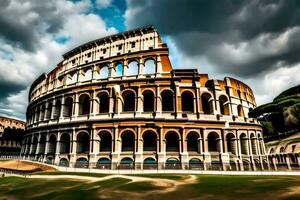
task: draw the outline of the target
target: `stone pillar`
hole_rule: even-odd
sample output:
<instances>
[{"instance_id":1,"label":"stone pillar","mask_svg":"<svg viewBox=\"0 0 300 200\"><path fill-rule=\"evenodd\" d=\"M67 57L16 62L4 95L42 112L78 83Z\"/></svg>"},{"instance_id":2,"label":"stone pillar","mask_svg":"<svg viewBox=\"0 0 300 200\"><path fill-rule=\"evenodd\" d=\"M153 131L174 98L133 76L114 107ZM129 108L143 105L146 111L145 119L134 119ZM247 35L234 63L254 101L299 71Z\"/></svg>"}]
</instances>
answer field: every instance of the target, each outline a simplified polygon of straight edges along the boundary
<instances>
[{"instance_id":1,"label":"stone pillar","mask_svg":"<svg viewBox=\"0 0 300 200\"><path fill-rule=\"evenodd\" d=\"M164 137L162 128L160 126L158 129L159 138L160 148L159 147L157 155L158 157L158 169L164 169L166 160L166 150Z\"/></svg>"},{"instance_id":2,"label":"stone pillar","mask_svg":"<svg viewBox=\"0 0 300 200\"><path fill-rule=\"evenodd\" d=\"M120 154L119 133L119 131L118 126L115 126L114 129L114 134L113 132L114 136L113 138L114 140L114 148L112 150L112 169L117 169L119 164Z\"/></svg>"},{"instance_id":3,"label":"stone pillar","mask_svg":"<svg viewBox=\"0 0 300 200\"><path fill-rule=\"evenodd\" d=\"M97 108L99 108L99 104L97 102L98 98L97 100L96 92L94 90L92 94L91 107L91 112L90 112L92 116L96 116L97 113L97 111L98 113Z\"/></svg>"},{"instance_id":4,"label":"stone pillar","mask_svg":"<svg viewBox=\"0 0 300 200\"><path fill-rule=\"evenodd\" d=\"M47 158L48 150L49 152L49 136L50 138L49 131L46 135L45 149L43 162L45 162Z\"/></svg>"},{"instance_id":5,"label":"stone pillar","mask_svg":"<svg viewBox=\"0 0 300 200\"><path fill-rule=\"evenodd\" d=\"M158 86L156 90L156 115L159 116L161 115L162 111L162 101L160 93L160 87Z\"/></svg>"},{"instance_id":6,"label":"stone pillar","mask_svg":"<svg viewBox=\"0 0 300 200\"><path fill-rule=\"evenodd\" d=\"M92 168L96 167L97 159L95 148L96 138L96 132L95 128L92 128L91 131L90 136L91 134L90 145L90 151L89 153L90 157L89 162L89 166Z\"/></svg>"},{"instance_id":7,"label":"stone pillar","mask_svg":"<svg viewBox=\"0 0 300 200\"><path fill-rule=\"evenodd\" d=\"M77 155L77 144L76 131L74 128L72 132L72 136L71 139L72 137L71 144L72 142L71 146L72 150L71 148L70 159L70 167L74 167L76 161Z\"/></svg>"},{"instance_id":8,"label":"stone pillar","mask_svg":"<svg viewBox=\"0 0 300 200\"><path fill-rule=\"evenodd\" d=\"M161 60L160 56L157 56L156 65L157 70L156 71L156 76L160 77L163 71L162 66Z\"/></svg>"},{"instance_id":9,"label":"stone pillar","mask_svg":"<svg viewBox=\"0 0 300 200\"><path fill-rule=\"evenodd\" d=\"M72 108L73 113L73 117L77 118L79 114L79 96L76 92L75 97L75 98L73 102L73 110Z\"/></svg>"},{"instance_id":10,"label":"stone pillar","mask_svg":"<svg viewBox=\"0 0 300 200\"><path fill-rule=\"evenodd\" d=\"M58 131L57 138L56 148L55 153L55 157L54 164L57 165L59 164L60 148L60 143L61 145L60 141L61 135L60 131Z\"/></svg>"},{"instance_id":11,"label":"stone pillar","mask_svg":"<svg viewBox=\"0 0 300 200\"><path fill-rule=\"evenodd\" d=\"M139 88L138 86L137 99L137 112L136 110L137 116L140 116L143 111L143 101L142 103L143 96L141 90L140 86Z\"/></svg>"},{"instance_id":12,"label":"stone pillar","mask_svg":"<svg viewBox=\"0 0 300 200\"><path fill-rule=\"evenodd\" d=\"M141 127L139 126L138 125L136 134L137 136L137 141L136 143L137 147L135 153L135 169L142 169L143 163L143 141L141 135Z\"/></svg>"}]
</instances>

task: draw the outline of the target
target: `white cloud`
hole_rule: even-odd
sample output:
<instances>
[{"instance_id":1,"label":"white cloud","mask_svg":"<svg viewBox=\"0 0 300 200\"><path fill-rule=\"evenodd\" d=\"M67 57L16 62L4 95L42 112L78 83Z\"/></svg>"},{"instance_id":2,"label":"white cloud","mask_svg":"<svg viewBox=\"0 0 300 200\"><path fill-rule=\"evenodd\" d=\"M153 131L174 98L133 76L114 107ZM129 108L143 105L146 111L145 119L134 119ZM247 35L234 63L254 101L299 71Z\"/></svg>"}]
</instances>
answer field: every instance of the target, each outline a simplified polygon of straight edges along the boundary
<instances>
[{"instance_id":1,"label":"white cloud","mask_svg":"<svg viewBox=\"0 0 300 200\"><path fill-rule=\"evenodd\" d=\"M86 12L91 8L92 4L89 0L85 0L74 3L74 2L63 0L56 1L49 3L56 9L45 9L48 5L40 4L45 8L40 8L44 13L42 14L33 9L33 2L29 1L20 3L20 2L13 1L8 8L9 12L13 14L22 14L22 23L28 23L34 29L38 30L36 44L38 50L32 51L28 51L18 46L13 45L0 37L0 45L2 50L12 55L12 59L8 59L4 56L0 56L0 83L6 85L13 84L22 85L25 89L18 91L11 92L0 104L0 115L8 115L25 120L25 114L28 101L27 93L31 84L40 74L51 71L62 58L62 54L83 43L117 32L115 28L108 28L100 16ZM52 24L46 20L36 20L36 18L44 17L57 16L60 18L61 27L57 30L53 32L46 31ZM55 40L55 36L66 36L70 39L65 43L60 43Z\"/></svg>"},{"instance_id":2,"label":"white cloud","mask_svg":"<svg viewBox=\"0 0 300 200\"><path fill-rule=\"evenodd\" d=\"M112 2L112 0L96 0L96 5L100 8L106 8L110 6Z\"/></svg>"}]
</instances>

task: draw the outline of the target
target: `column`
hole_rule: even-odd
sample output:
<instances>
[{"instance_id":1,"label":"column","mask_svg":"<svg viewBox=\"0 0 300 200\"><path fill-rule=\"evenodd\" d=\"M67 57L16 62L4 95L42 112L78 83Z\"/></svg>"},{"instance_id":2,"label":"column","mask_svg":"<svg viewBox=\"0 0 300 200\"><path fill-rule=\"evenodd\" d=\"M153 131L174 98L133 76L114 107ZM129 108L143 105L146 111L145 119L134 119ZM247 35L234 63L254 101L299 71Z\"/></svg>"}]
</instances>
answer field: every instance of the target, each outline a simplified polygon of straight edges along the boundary
<instances>
[{"instance_id":1,"label":"column","mask_svg":"<svg viewBox=\"0 0 300 200\"><path fill-rule=\"evenodd\" d=\"M113 136L114 144L114 148L112 150L112 169L117 169L119 164L120 151L120 147L119 132L118 126L116 125L113 130L114 138Z\"/></svg>"},{"instance_id":2,"label":"column","mask_svg":"<svg viewBox=\"0 0 300 200\"><path fill-rule=\"evenodd\" d=\"M75 97L75 98L73 102L73 110L72 108L73 113L73 117L76 117L74 118L78 117L79 111L79 96L76 92Z\"/></svg>"},{"instance_id":3,"label":"column","mask_svg":"<svg viewBox=\"0 0 300 200\"><path fill-rule=\"evenodd\" d=\"M63 119L65 117L63 115L65 107L65 98L66 97L62 96L61 101L61 107L59 115L59 119Z\"/></svg>"},{"instance_id":4,"label":"column","mask_svg":"<svg viewBox=\"0 0 300 200\"><path fill-rule=\"evenodd\" d=\"M56 146L55 155L54 164L57 165L59 164L59 160L60 150L60 145L61 143L60 142L61 134L59 130L57 134L57 139Z\"/></svg>"},{"instance_id":5,"label":"column","mask_svg":"<svg viewBox=\"0 0 300 200\"><path fill-rule=\"evenodd\" d=\"M136 110L137 116L140 116L143 111L143 104L142 100L143 96L142 95L141 89L142 88L138 87L137 98L137 112Z\"/></svg>"},{"instance_id":6,"label":"column","mask_svg":"<svg viewBox=\"0 0 300 200\"><path fill-rule=\"evenodd\" d=\"M160 148L158 150L158 154L157 152L158 158L158 169L164 169L165 164L166 160L166 155L165 140L164 140L162 127L158 127L157 130L159 137L159 142Z\"/></svg>"},{"instance_id":7,"label":"column","mask_svg":"<svg viewBox=\"0 0 300 200\"><path fill-rule=\"evenodd\" d=\"M137 140L137 146L135 154L135 169L142 169L143 163L143 141L141 135L141 128L139 125L136 130Z\"/></svg>"},{"instance_id":8,"label":"column","mask_svg":"<svg viewBox=\"0 0 300 200\"><path fill-rule=\"evenodd\" d=\"M55 107L56 103L56 99L55 98L52 102L52 111L50 117L51 120L54 119L54 114L56 111L56 105Z\"/></svg>"}]
</instances>

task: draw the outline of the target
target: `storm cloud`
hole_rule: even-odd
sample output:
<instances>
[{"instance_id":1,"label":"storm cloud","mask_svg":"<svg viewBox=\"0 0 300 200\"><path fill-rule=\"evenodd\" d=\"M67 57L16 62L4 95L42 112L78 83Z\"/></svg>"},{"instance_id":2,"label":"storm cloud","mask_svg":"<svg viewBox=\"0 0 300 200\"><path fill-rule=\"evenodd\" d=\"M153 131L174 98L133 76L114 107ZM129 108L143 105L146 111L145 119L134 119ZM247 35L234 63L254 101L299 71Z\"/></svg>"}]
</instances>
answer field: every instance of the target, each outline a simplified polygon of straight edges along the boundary
<instances>
[{"instance_id":1,"label":"storm cloud","mask_svg":"<svg viewBox=\"0 0 300 200\"><path fill-rule=\"evenodd\" d=\"M127 27L136 27L148 24L154 24L162 34L172 37L175 45L187 59L197 56L205 57L209 62L218 67L214 70L221 73L226 73L242 77L249 77L275 69L279 63L284 63L288 65L292 65L299 62L300 26L300 2L296 0L285 1L283 0L273 0L263 1L255 0L251 1L235 0L216 1L198 0L193 1L185 0L148 0L143 1L137 0L128 0L128 8L125 15Z\"/></svg>"}]
</instances>

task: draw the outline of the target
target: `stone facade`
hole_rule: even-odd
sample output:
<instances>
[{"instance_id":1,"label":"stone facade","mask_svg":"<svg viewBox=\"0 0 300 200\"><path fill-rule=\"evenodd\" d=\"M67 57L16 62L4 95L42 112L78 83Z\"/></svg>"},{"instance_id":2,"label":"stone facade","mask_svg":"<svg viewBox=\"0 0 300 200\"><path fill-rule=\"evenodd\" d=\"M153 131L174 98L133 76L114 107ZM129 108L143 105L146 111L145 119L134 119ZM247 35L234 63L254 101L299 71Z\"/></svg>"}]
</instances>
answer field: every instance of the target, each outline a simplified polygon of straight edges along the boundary
<instances>
[{"instance_id":1,"label":"stone facade","mask_svg":"<svg viewBox=\"0 0 300 200\"><path fill-rule=\"evenodd\" d=\"M223 80L210 80L207 74L199 74L196 69L173 69L168 56L169 52L167 45L162 43L161 39L154 27L148 26L86 43L63 55L63 60L51 73L41 75L33 84L30 90L27 114L27 133L23 142L22 155L27 158L63 165L79 167L148 169L153 168L165 169L171 168L189 169L256 170L268 168L268 162L264 145L261 125L256 120L248 117L248 112L256 106L254 95L250 87L238 80L228 77Z\"/></svg>"},{"instance_id":2,"label":"stone facade","mask_svg":"<svg viewBox=\"0 0 300 200\"><path fill-rule=\"evenodd\" d=\"M277 140L266 143L266 146L269 158L270 163L270 167L274 169L275 170L300 170L300 133L296 133L298 134L293 135L281 140Z\"/></svg>"},{"instance_id":3,"label":"stone facade","mask_svg":"<svg viewBox=\"0 0 300 200\"><path fill-rule=\"evenodd\" d=\"M0 155L19 154L21 149L21 143L25 128L26 124L25 122L18 120L6 117L4 117L0 116Z\"/></svg>"}]
</instances>

